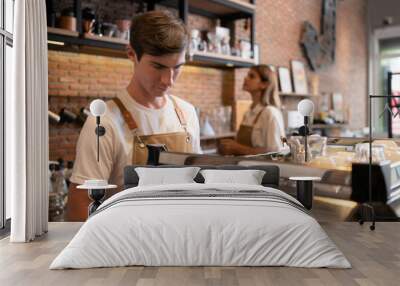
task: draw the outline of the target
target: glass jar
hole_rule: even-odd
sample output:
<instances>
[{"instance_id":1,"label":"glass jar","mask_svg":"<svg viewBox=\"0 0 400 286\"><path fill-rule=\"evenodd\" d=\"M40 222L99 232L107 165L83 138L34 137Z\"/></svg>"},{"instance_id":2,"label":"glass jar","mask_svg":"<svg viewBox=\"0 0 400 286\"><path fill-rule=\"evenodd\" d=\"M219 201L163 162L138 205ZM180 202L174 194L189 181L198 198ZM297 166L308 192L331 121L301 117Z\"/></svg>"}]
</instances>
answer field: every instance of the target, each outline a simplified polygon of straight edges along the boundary
<instances>
[{"instance_id":1,"label":"glass jar","mask_svg":"<svg viewBox=\"0 0 400 286\"><path fill-rule=\"evenodd\" d=\"M365 163L369 162L369 154L370 148L369 143L360 143L356 145L355 152L355 161L360 162L365 162ZM385 154L384 151L384 146L382 145L372 145L372 161L375 162L380 162L386 160Z\"/></svg>"}]
</instances>

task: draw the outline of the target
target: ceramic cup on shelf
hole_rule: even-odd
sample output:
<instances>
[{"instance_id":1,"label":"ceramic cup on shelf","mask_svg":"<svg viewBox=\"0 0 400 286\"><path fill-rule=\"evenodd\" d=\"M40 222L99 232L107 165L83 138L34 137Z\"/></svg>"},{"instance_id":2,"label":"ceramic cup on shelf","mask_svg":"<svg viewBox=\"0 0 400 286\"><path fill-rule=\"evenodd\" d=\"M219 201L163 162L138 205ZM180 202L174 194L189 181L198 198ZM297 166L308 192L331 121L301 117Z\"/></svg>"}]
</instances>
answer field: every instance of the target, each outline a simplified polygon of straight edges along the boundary
<instances>
[{"instance_id":1,"label":"ceramic cup on shelf","mask_svg":"<svg viewBox=\"0 0 400 286\"><path fill-rule=\"evenodd\" d=\"M102 32L103 36L112 37L114 36L117 30L117 26L115 24L109 23L103 23L102 26Z\"/></svg>"},{"instance_id":2,"label":"ceramic cup on shelf","mask_svg":"<svg viewBox=\"0 0 400 286\"><path fill-rule=\"evenodd\" d=\"M190 37L189 52L195 52L199 50L199 46L201 41L200 32L198 29L192 29L190 33Z\"/></svg>"},{"instance_id":3,"label":"ceramic cup on shelf","mask_svg":"<svg viewBox=\"0 0 400 286\"><path fill-rule=\"evenodd\" d=\"M117 27L116 34L117 37L122 39L129 40L129 35L131 23L131 20L127 19L120 19L115 22Z\"/></svg>"},{"instance_id":4,"label":"ceramic cup on shelf","mask_svg":"<svg viewBox=\"0 0 400 286\"><path fill-rule=\"evenodd\" d=\"M60 16L59 23L60 28L72 31L76 31L76 27L77 27L76 23L76 19L75 17L67 16Z\"/></svg>"},{"instance_id":5,"label":"ceramic cup on shelf","mask_svg":"<svg viewBox=\"0 0 400 286\"><path fill-rule=\"evenodd\" d=\"M76 31L77 29L77 21L74 12L73 8L67 8L63 10L61 15L59 19L59 26L60 28L72 31Z\"/></svg>"}]
</instances>

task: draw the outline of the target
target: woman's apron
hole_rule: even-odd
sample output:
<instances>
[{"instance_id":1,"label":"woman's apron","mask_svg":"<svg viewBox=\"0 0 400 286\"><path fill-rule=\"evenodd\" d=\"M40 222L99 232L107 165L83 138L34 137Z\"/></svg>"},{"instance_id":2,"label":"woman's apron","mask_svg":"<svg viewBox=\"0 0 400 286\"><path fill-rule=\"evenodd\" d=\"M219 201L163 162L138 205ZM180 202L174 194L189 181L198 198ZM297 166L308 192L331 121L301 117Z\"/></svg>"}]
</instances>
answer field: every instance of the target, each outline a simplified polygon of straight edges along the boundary
<instances>
[{"instance_id":1,"label":"woman's apron","mask_svg":"<svg viewBox=\"0 0 400 286\"><path fill-rule=\"evenodd\" d=\"M236 141L241 144L252 147L254 147L252 143L252 134L254 127L258 120L264 110L264 107L256 116L251 126L241 124L239 130L237 134Z\"/></svg>"},{"instance_id":2,"label":"woman's apron","mask_svg":"<svg viewBox=\"0 0 400 286\"><path fill-rule=\"evenodd\" d=\"M137 135L138 126L130 113L119 98L112 98L120 110L124 120L133 134L132 159L132 164L142 165L147 163L148 155L148 150L146 146L148 144L161 144L165 145L166 149L171 152L178 152L189 153L193 152L192 138L187 130L187 126L186 121L182 112L178 106L174 98L170 97L173 103L175 111L183 131L177 132L166 133L147 135Z\"/></svg>"}]
</instances>

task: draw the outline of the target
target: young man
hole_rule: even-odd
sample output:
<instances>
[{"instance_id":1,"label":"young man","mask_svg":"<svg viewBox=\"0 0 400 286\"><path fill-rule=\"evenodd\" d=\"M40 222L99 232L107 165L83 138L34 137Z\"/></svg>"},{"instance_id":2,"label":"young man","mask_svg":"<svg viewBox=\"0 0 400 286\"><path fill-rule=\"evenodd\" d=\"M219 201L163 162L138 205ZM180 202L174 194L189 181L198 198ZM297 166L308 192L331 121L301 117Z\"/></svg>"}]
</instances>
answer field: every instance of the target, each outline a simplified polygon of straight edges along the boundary
<instances>
[{"instance_id":1,"label":"young man","mask_svg":"<svg viewBox=\"0 0 400 286\"><path fill-rule=\"evenodd\" d=\"M200 144L199 123L194 107L186 101L169 94L169 90L176 81L185 62L185 53L188 41L187 31L182 22L166 11L152 11L134 17L132 21L130 43L128 50L128 58L134 62L134 70L132 78L126 90L117 97L107 103L107 112L101 119L101 125L105 127L106 131L105 135L100 138L100 162L97 162L97 154L95 129L96 125L95 118L91 116L86 121L81 131L77 146L77 154L71 181L73 185L70 189L67 210L67 219L71 221L84 221L87 217L87 209L89 202L86 190L79 190L75 187L89 179L106 179L110 184L123 185L123 170L125 166L133 164L145 164L147 160L147 149L145 145L151 143L165 144L169 151L201 153Z\"/></svg>"}]
</instances>

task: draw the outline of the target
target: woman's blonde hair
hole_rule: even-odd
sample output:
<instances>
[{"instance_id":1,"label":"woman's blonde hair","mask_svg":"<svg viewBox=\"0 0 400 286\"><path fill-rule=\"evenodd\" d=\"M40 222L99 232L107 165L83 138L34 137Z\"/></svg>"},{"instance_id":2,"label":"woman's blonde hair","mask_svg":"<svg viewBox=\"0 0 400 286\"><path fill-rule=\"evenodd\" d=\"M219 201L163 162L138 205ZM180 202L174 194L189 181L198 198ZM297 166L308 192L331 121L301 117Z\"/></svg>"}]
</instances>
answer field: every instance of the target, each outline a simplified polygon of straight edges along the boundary
<instances>
[{"instance_id":1,"label":"woman's blonde hair","mask_svg":"<svg viewBox=\"0 0 400 286\"><path fill-rule=\"evenodd\" d=\"M261 99L261 102L265 105L271 105L277 107L277 108L281 108L281 101L279 95L277 79L276 73L267 65L258 65L251 67L252 70L256 72L260 77L262 82L268 82L268 87L263 91L263 95Z\"/></svg>"}]
</instances>

